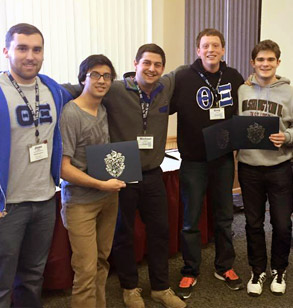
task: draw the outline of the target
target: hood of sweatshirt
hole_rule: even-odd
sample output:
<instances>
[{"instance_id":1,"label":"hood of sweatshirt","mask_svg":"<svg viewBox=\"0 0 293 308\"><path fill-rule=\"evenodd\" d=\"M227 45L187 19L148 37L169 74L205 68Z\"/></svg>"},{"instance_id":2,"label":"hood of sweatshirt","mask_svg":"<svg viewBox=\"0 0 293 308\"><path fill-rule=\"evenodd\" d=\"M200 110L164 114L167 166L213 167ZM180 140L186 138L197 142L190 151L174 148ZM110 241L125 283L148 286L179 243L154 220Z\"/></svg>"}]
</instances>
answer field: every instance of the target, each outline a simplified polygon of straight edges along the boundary
<instances>
[{"instance_id":1,"label":"hood of sweatshirt","mask_svg":"<svg viewBox=\"0 0 293 308\"><path fill-rule=\"evenodd\" d=\"M260 86L256 78L255 74L254 74L251 80L251 83L254 85L264 88L272 88L277 87L281 85L286 84L290 85L290 81L289 79L285 77L281 77L277 75L276 76L277 80L273 83L266 86Z\"/></svg>"},{"instance_id":2,"label":"hood of sweatshirt","mask_svg":"<svg viewBox=\"0 0 293 308\"><path fill-rule=\"evenodd\" d=\"M219 74L219 70L220 71L224 72L227 68L226 62L225 61L221 61L220 63L220 67L218 72L214 73L213 73L206 71L204 67L203 66L202 61L199 57L191 66L192 69L198 72L198 71L203 73L205 76L209 77L209 75L212 75Z\"/></svg>"}]
</instances>

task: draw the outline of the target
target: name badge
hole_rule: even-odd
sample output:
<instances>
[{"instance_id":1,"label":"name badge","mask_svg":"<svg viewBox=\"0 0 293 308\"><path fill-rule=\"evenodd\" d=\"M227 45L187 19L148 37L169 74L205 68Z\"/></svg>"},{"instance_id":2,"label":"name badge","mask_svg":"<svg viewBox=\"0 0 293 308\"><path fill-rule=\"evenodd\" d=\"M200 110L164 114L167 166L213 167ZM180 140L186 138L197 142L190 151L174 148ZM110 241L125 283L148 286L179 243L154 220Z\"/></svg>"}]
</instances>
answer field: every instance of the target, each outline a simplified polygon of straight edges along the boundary
<instances>
[{"instance_id":1,"label":"name badge","mask_svg":"<svg viewBox=\"0 0 293 308\"><path fill-rule=\"evenodd\" d=\"M224 108L211 108L210 110L209 108L210 116L210 120L216 120L225 119L225 113Z\"/></svg>"},{"instance_id":2,"label":"name badge","mask_svg":"<svg viewBox=\"0 0 293 308\"><path fill-rule=\"evenodd\" d=\"M29 148L29 153L30 161L31 163L44 159L48 158L48 152L47 141L42 141L44 142L33 145L30 145Z\"/></svg>"},{"instance_id":3,"label":"name badge","mask_svg":"<svg viewBox=\"0 0 293 308\"><path fill-rule=\"evenodd\" d=\"M154 137L152 136L137 136L138 148L141 149L153 149Z\"/></svg>"}]
</instances>

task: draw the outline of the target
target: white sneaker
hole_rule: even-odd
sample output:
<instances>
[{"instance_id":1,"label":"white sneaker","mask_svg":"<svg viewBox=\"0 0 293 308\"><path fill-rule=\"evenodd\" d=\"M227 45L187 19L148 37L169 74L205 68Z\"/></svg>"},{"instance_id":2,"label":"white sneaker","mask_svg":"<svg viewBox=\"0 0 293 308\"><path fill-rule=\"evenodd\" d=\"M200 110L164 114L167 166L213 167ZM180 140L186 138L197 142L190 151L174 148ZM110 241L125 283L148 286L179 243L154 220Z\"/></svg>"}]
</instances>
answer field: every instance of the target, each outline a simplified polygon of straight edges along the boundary
<instances>
[{"instance_id":1,"label":"white sneaker","mask_svg":"<svg viewBox=\"0 0 293 308\"><path fill-rule=\"evenodd\" d=\"M286 289L286 280L285 282L286 274L286 270L283 271L271 270L272 280L270 287L271 292L276 295L282 295L285 293Z\"/></svg>"},{"instance_id":2,"label":"white sneaker","mask_svg":"<svg viewBox=\"0 0 293 308\"><path fill-rule=\"evenodd\" d=\"M247 286L247 293L251 296L260 296L263 290L263 285L266 279L266 273L264 272L260 273L262 274L257 274L252 272L251 278L248 283Z\"/></svg>"}]
</instances>

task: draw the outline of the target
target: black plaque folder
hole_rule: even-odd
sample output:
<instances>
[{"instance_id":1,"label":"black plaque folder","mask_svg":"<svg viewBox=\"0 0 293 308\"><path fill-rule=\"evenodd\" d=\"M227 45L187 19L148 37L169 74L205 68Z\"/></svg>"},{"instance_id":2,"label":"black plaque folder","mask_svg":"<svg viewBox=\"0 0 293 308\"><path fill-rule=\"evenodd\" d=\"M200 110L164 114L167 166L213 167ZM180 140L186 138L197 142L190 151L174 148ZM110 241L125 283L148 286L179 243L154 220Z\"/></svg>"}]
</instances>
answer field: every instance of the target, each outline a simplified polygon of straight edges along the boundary
<instances>
[{"instance_id":1,"label":"black plaque folder","mask_svg":"<svg viewBox=\"0 0 293 308\"><path fill-rule=\"evenodd\" d=\"M142 174L141 167L139 150L137 141L124 141L126 142L121 142L97 145L91 145L86 147L86 151L88 170L88 174L93 177L100 180L107 180L115 178L127 182L133 182L142 180Z\"/></svg>"},{"instance_id":2,"label":"black plaque folder","mask_svg":"<svg viewBox=\"0 0 293 308\"><path fill-rule=\"evenodd\" d=\"M231 138L232 124L232 120L226 120L203 129L203 133L205 142L206 153L207 161L213 160L226 154L233 151L233 147Z\"/></svg>"},{"instance_id":3,"label":"black plaque folder","mask_svg":"<svg viewBox=\"0 0 293 308\"><path fill-rule=\"evenodd\" d=\"M279 117L273 117L251 116L233 116L233 127L232 136L234 149L252 149L275 150L279 150L274 145L269 139L270 134L279 133Z\"/></svg>"},{"instance_id":4,"label":"black plaque folder","mask_svg":"<svg viewBox=\"0 0 293 308\"><path fill-rule=\"evenodd\" d=\"M244 116L233 116L233 119L226 120L203 129L207 160L208 161L218 158L234 150L245 149L279 150L269 139L270 134L279 133L279 117Z\"/></svg>"}]
</instances>

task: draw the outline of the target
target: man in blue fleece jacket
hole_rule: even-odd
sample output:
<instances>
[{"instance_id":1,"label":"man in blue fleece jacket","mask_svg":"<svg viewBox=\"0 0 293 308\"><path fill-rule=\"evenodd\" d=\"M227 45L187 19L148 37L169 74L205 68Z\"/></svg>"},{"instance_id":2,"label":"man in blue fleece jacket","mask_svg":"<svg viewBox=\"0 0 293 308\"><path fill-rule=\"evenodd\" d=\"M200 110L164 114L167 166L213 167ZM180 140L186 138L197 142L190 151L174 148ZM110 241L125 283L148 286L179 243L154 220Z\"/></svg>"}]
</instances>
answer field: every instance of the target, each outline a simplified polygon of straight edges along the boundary
<instances>
[{"instance_id":1,"label":"man in blue fleece jacket","mask_svg":"<svg viewBox=\"0 0 293 308\"><path fill-rule=\"evenodd\" d=\"M59 119L63 104L72 97L54 81L45 75L38 75L42 65L44 49L44 39L42 33L34 26L22 23L11 27L6 34L4 53L9 62L9 71L0 74L0 180L0 307L10 307L12 298L14 307L42 307L41 300L41 290L43 279L43 272L47 260L55 223L55 188L59 183L59 175L62 153L62 146L59 128Z\"/></svg>"}]
</instances>

